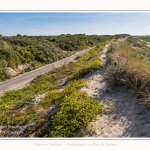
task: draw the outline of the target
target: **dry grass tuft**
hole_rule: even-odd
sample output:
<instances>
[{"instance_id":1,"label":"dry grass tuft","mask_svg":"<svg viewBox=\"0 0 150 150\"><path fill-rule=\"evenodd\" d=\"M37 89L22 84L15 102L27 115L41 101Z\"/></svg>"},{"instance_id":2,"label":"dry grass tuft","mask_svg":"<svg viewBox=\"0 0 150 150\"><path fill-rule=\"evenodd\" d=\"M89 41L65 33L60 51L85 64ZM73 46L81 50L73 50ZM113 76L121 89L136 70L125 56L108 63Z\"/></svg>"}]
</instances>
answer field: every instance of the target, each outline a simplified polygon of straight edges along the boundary
<instances>
[{"instance_id":1,"label":"dry grass tuft","mask_svg":"<svg viewBox=\"0 0 150 150\"><path fill-rule=\"evenodd\" d=\"M110 84L115 85L124 85L131 88L136 94L139 101L140 99L146 106L150 107L150 66L149 62L145 60L143 54L138 51L137 51L131 47L128 43L124 42L114 42L111 46L109 51L108 54L108 61L110 64L108 67L107 73L106 74L106 78Z\"/></svg>"}]
</instances>

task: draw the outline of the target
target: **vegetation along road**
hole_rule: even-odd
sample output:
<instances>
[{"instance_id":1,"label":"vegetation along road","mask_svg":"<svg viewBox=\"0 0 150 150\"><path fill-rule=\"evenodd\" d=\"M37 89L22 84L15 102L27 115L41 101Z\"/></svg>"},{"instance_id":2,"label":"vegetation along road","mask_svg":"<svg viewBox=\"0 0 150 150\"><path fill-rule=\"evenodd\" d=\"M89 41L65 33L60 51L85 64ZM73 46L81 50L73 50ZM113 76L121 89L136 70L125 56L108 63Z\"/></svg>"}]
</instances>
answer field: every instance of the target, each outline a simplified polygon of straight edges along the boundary
<instances>
[{"instance_id":1,"label":"vegetation along road","mask_svg":"<svg viewBox=\"0 0 150 150\"><path fill-rule=\"evenodd\" d=\"M61 60L47 65L42 67L35 70L33 70L29 72L27 72L19 76L17 76L11 79L7 80L3 82L0 82L0 95L5 92L9 90L18 89L24 87L26 85L38 75L43 74L53 69L54 68L60 67L61 66L66 63L68 63L75 59L76 57L84 54L90 50L91 49L93 48L89 48L89 49L78 52L77 53L72 55L72 56L65 58Z\"/></svg>"}]
</instances>

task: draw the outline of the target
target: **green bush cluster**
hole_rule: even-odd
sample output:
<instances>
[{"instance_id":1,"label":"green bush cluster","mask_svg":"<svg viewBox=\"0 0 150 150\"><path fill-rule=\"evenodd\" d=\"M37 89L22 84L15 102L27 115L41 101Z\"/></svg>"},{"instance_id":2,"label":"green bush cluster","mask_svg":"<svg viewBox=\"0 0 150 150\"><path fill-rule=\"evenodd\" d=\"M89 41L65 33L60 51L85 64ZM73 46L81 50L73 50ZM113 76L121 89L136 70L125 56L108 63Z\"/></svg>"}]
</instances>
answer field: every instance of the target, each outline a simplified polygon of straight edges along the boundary
<instances>
[{"instance_id":1,"label":"green bush cluster","mask_svg":"<svg viewBox=\"0 0 150 150\"><path fill-rule=\"evenodd\" d=\"M56 88L56 85L55 74L51 73L53 74L48 74L44 76L38 76L32 81L31 85L26 87L22 89L10 91L6 92L1 98L0 96L0 124L12 125L16 124L22 125L26 122L29 117L30 115L30 119L36 117L36 114L34 117L34 113L30 110L38 110L38 108L34 107L34 98L37 94L41 94L52 90ZM14 112L18 113L21 109L22 108L27 106L30 106L28 110L28 113L21 116L15 116L13 117L8 114L11 110L16 110L12 112L14 113ZM27 115L28 117L26 117ZM18 121L15 121L16 120Z\"/></svg>"},{"instance_id":2,"label":"green bush cluster","mask_svg":"<svg viewBox=\"0 0 150 150\"><path fill-rule=\"evenodd\" d=\"M71 73L72 73L70 77L72 79L76 78L75 79L81 78L86 74L90 72L92 72L101 68L102 67L101 64L100 57L100 53L104 46L107 42L104 42L100 44L95 48L94 48L88 52L88 53L83 56L78 58L78 59L75 63L71 63Z\"/></svg>"},{"instance_id":3,"label":"green bush cluster","mask_svg":"<svg viewBox=\"0 0 150 150\"><path fill-rule=\"evenodd\" d=\"M72 54L76 51L82 50L88 47L94 46L103 41L105 41L105 37L99 36L94 35L90 36L82 34L76 35L72 35L66 34L68 35L52 36L23 36L19 35L10 37L0 37L0 59L3 63L4 70L6 71L6 67L10 67L16 70L19 65L28 63L30 66L24 71L29 71L37 68L46 64L51 63L71 55ZM3 70L1 73L0 81L4 80L8 78L8 76ZM9 78L11 77L10 75Z\"/></svg>"},{"instance_id":4,"label":"green bush cluster","mask_svg":"<svg viewBox=\"0 0 150 150\"><path fill-rule=\"evenodd\" d=\"M49 96L53 93L48 93L50 94L48 97L50 102L51 101L56 101L58 102L54 104L56 104L60 107L58 112L53 118L52 126L50 132L51 133L47 133L46 136L55 137L72 137L76 136L77 131L83 127L87 126L90 121L96 117L96 115L103 112L103 106L99 104L100 103L96 100L89 97L87 93L81 92L78 90L81 88L84 86L85 86L85 84L83 80L75 80L66 87L63 92L59 94L57 92L57 96L51 95L53 96Z\"/></svg>"}]
</instances>

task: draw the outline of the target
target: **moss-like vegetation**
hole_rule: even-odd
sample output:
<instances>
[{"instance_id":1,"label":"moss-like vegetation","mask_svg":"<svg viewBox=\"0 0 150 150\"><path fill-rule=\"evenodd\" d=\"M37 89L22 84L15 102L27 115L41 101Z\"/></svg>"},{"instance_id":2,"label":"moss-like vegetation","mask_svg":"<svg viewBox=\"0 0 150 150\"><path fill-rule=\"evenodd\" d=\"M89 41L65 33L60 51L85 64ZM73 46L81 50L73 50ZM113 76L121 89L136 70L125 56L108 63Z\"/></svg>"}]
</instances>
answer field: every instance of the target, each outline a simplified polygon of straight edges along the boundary
<instances>
[{"instance_id":1,"label":"moss-like vegetation","mask_svg":"<svg viewBox=\"0 0 150 150\"><path fill-rule=\"evenodd\" d=\"M78 80L69 84L61 94L61 98L58 98L57 100L59 99L59 103L60 108L58 112L53 118L52 126L51 129L50 133L45 136L56 137L75 137L78 130L82 128L87 126L89 122L93 119L95 119L96 115L103 112L103 106L100 105L99 102L94 99L90 98L86 93L78 91L79 89L80 88L84 86L84 81L80 80Z\"/></svg>"}]
</instances>

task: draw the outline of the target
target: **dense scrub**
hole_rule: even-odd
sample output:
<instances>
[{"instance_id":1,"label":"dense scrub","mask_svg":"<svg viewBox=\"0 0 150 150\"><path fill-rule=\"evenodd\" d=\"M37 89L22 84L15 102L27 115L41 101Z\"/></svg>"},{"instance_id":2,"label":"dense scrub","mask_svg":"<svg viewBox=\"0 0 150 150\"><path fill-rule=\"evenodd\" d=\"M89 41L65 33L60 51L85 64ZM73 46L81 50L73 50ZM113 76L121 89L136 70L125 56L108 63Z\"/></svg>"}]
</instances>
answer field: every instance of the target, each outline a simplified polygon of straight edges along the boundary
<instances>
[{"instance_id":1,"label":"dense scrub","mask_svg":"<svg viewBox=\"0 0 150 150\"><path fill-rule=\"evenodd\" d=\"M12 76L7 72L6 68L9 67L15 70L17 70L19 65L23 65L28 64L28 68L27 68L23 71L29 71L37 68L46 64L54 62L65 57L69 56L77 51L85 49L88 47L92 47L97 45L98 43L103 42L111 38L112 37L102 36L92 35L90 36L82 34L72 35L66 34L68 35L52 36L21 36L21 35L9 37L0 37L0 81L10 78Z\"/></svg>"},{"instance_id":2,"label":"dense scrub","mask_svg":"<svg viewBox=\"0 0 150 150\"><path fill-rule=\"evenodd\" d=\"M46 74L38 76L33 80L29 86L22 89L6 92L0 99L0 123L4 128L1 136L10 136L17 137L15 136L27 137L32 136L37 137L41 136L56 137L75 137L78 130L88 125L89 121L95 118L97 114L104 112L103 106L99 104L96 100L89 97L86 92L81 92L80 89L86 85L83 79L83 75L90 72L101 68L101 63L99 55L106 43L105 42L100 44L95 48L91 49L88 53L82 56L77 58L75 62L72 62L59 68L57 68ZM11 133L6 131L10 130L9 126L13 128L15 132L18 125L20 127L19 134L9 134ZM46 95L40 100L38 98L36 101L36 96Z\"/></svg>"},{"instance_id":3,"label":"dense scrub","mask_svg":"<svg viewBox=\"0 0 150 150\"><path fill-rule=\"evenodd\" d=\"M46 136L55 137L75 137L78 130L79 130L83 127L87 126L90 121L95 118L97 114L102 113L103 113L103 109L104 110L102 105L100 106L98 102L94 99L90 98L87 93L81 92L78 90L85 86L84 80L76 80L67 85L62 93L55 93L56 94L55 96L53 92L53 97L51 91L49 94L41 103L49 102L51 100L52 103L59 106L59 110L55 116L54 115L50 133L46 133Z\"/></svg>"}]
</instances>

